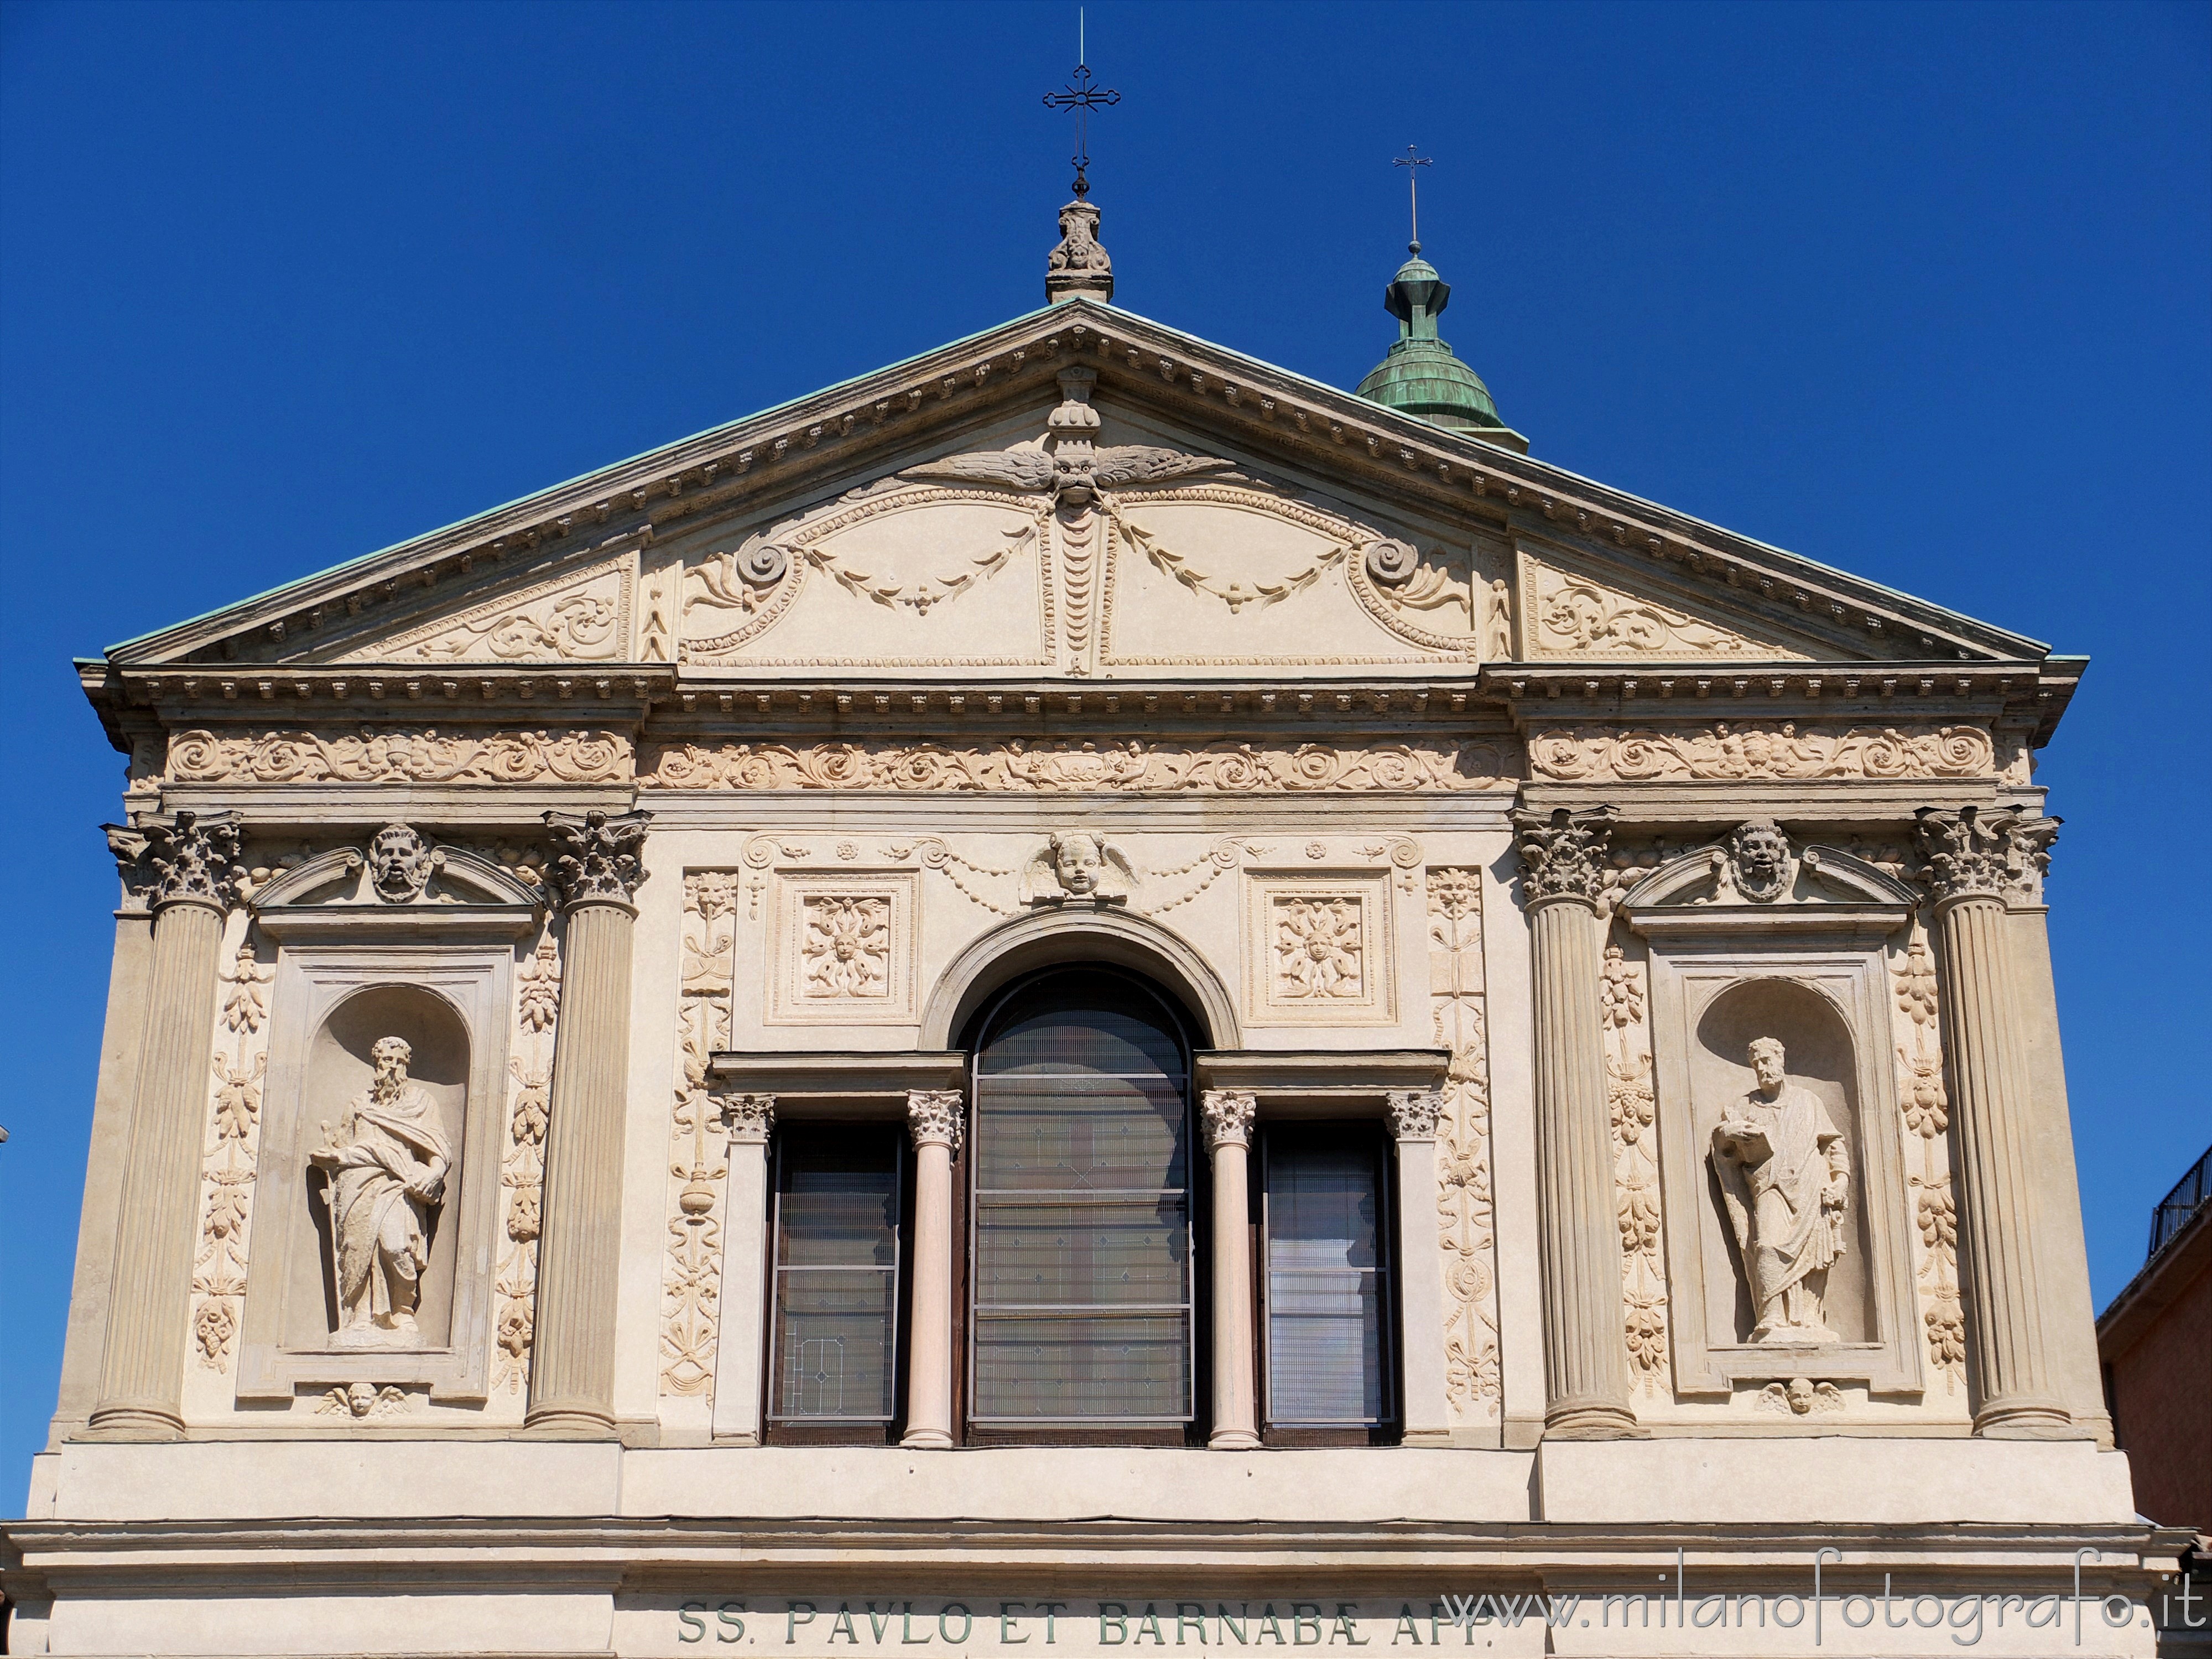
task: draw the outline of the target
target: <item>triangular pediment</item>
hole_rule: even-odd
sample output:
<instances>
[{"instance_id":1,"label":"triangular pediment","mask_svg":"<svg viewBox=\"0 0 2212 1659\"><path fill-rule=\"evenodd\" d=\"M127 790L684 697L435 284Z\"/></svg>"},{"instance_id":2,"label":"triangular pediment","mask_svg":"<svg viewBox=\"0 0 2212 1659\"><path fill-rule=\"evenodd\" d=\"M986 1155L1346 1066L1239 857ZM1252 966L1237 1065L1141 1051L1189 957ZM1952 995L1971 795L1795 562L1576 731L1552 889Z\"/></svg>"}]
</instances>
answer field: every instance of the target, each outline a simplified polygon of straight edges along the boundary
<instances>
[{"instance_id":1,"label":"triangular pediment","mask_svg":"<svg viewBox=\"0 0 2212 1659\"><path fill-rule=\"evenodd\" d=\"M503 664L596 667L655 662L717 678L858 671L927 679L1450 675L1504 663L2035 661L2047 653L2033 642L1639 501L1480 439L1441 429L1109 307L1079 300L570 483L109 653L114 665L268 664L471 669Z\"/></svg>"}]
</instances>

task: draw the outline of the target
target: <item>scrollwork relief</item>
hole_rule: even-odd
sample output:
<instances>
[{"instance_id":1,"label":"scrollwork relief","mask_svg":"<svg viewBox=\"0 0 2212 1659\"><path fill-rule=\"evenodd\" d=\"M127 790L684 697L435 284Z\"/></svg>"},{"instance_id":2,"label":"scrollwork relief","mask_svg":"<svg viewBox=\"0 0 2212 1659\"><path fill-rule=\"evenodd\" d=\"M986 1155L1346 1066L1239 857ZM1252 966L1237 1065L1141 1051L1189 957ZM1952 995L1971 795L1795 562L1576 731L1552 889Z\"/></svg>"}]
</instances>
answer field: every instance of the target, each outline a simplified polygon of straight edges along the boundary
<instances>
[{"instance_id":1,"label":"scrollwork relief","mask_svg":"<svg viewBox=\"0 0 2212 1659\"><path fill-rule=\"evenodd\" d=\"M682 929L684 969L680 986L676 1032L678 1081L672 1110L668 1166L671 1184L660 1328L661 1395L696 1398L711 1389L718 1326L723 1159L708 1138L722 1113L708 1086L708 1057L731 1042L733 944L739 878L736 872L686 871Z\"/></svg>"},{"instance_id":2,"label":"scrollwork relief","mask_svg":"<svg viewBox=\"0 0 2212 1659\"><path fill-rule=\"evenodd\" d=\"M972 747L888 743L665 744L649 748L641 783L662 789L863 789L901 793L1436 793L1492 789L1514 776L1511 761L1497 744L1379 742L1370 746L1341 748L1323 744L1273 745L1225 740L1198 744L1132 739L1118 744L1018 741Z\"/></svg>"},{"instance_id":3,"label":"scrollwork relief","mask_svg":"<svg viewBox=\"0 0 2212 1659\"><path fill-rule=\"evenodd\" d=\"M1609 1115L1614 1155L1614 1186L1618 1227L1622 1252L1624 1336L1631 1362L1631 1374L1641 1392L1650 1395L1662 1387L1668 1354L1668 1295L1663 1254L1662 1198L1655 1123L1656 1097L1643 967L1617 945L1606 945L1601 970L1600 1008Z\"/></svg>"},{"instance_id":4,"label":"scrollwork relief","mask_svg":"<svg viewBox=\"0 0 2212 1659\"><path fill-rule=\"evenodd\" d=\"M1802 653L1753 640L1714 622L1656 602L1614 591L1589 579L1562 573L1530 558L1522 566L1531 586L1528 609L1532 626L1531 656L1632 657L1639 659L1700 658L1726 660L1802 660Z\"/></svg>"},{"instance_id":5,"label":"scrollwork relief","mask_svg":"<svg viewBox=\"0 0 2212 1659\"><path fill-rule=\"evenodd\" d=\"M556 781L576 783L619 782L630 776L632 755L629 738L616 732L586 730L550 730L443 736L434 728L395 732L364 728L343 735L293 728L240 734L198 729L179 733L171 742L165 781L174 783L387 782L506 784Z\"/></svg>"},{"instance_id":6,"label":"scrollwork relief","mask_svg":"<svg viewBox=\"0 0 2212 1659\"><path fill-rule=\"evenodd\" d=\"M1937 979L1923 921L1914 919L1903 955L1892 960L1899 1097L1906 1131L1920 1146L1918 1170L1907 1175L1908 1189L1913 1194L1923 1327L1931 1364L1944 1376L1947 1393L1956 1394L1964 1379L1965 1322L1959 1275L1956 1215L1950 1167L1949 1112L1942 1063Z\"/></svg>"},{"instance_id":7,"label":"scrollwork relief","mask_svg":"<svg viewBox=\"0 0 2212 1659\"><path fill-rule=\"evenodd\" d=\"M1708 727L1671 730L1582 726L1547 730L1530 738L1528 753L1531 775L1563 781L1683 780L1942 779L1988 777L1994 769L1995 750L1989 732L1978 726L1832 727L1785 722L1772 727L1717 723Z\"/></svg>"},{"instance_id":8,"label":"scrollwork relief","mask_svg":"<svg viewBox=\"0 0 2212 1659\"><path fill-rule=\"evenodd\" d=\"M494 1387L512 1397L520 1394L526 1381L534 1340L535 1294L552 1054L559 1008L561 966L556 942L549 927L517 973L515 1042L507 1063L513 1087L508 1100L500 1178L503 1199L499 1261L495 1278L496 1353Z\"/></svg>"},{"instance_id":9,"label":"scrollwork relief","mask_svg":"<svg viewBox=\"0 0 2212 1659\"><path fill-rule=\"evenodd\" d=\"M1494 1230L1491 1173L1489 1080L1480 872L1467 866L1434 866L1426 871L1431 1025L1434 1043L1449 1054L1437 1125L1439 1245L1444 1255L1446 1376L1447 1391L1454 1415L1497 1417L1502 1401L1495 1291Z\"/></svg>"},{"instance_id":10,"label":"scrollwork relief","mask_svg":"<svg viewBox=\"0 0 2212 1659\"><path fill-rule=\"evenodd\" d=\"M227 1374L233 1360L245 1292L263 1091L269 1060L264 989L274 974L257 963L250 931L240 936L229 981L233 987L217 1023L236 1040L232 1053L213 1054L209 1140L203 1158L201 1224L192 1274L191 1346L197 1363L210 1370Z\"/></svg>"}]
</instances>

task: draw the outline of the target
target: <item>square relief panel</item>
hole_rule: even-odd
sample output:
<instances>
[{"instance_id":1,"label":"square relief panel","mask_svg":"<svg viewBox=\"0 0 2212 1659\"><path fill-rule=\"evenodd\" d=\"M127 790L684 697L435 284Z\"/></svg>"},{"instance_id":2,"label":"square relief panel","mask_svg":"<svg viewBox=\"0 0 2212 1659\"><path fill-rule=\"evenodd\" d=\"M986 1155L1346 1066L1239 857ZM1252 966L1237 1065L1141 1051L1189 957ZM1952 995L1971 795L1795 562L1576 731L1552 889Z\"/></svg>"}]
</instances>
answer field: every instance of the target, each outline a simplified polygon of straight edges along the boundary
<instances>
[{"instance_id":1,"label":"square relief panel","mask_svg":"<svg viewBox=\"0 0 2212 1659\"><path fill-rule=\"evenodd\" d=\"M1342 872L1248 873L1246 880L1245 1000L1248 1018L1261 1024L1389 1024L1395 1022L1395 941L1388 872L1364 871Z\"/></svg>"},{"instance_id":2,"label":"square relief panel","mask_svg":"<svg viewBox=\"0 0 2212 1659\"><path fill-rule=\"evenodd\" d=\"M915 981L917 872L910 871L777 872L769 950L769 1024L913 1024L917 1018Z\"/></svg>"}]
</instances>

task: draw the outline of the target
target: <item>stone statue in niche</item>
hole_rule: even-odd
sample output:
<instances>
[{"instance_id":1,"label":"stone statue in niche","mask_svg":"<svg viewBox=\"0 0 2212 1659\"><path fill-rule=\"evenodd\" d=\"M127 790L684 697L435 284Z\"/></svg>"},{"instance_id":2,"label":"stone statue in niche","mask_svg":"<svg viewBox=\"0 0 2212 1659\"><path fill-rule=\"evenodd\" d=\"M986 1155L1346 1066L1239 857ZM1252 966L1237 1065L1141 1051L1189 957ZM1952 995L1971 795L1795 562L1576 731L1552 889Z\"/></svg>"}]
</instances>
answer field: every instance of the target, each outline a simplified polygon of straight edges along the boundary
<instances>
[{"instance_id":1,"label":"stone statue in niche","mask_svg":"<svg viewBox=\"0 0 2212 1659\"><path fill-rule=\"evenodd\" d=\"M1024 872L1021 891L1022 902L1031 907L1085 902L1101 905L1124 904L1128 901L1134 874L1126 856L1100 836L1086 830L1054 833L1046 847L1033 854Z\"/></svg>"},{"instance_id":2,"label":"stone statue in niche","mask_svg":"<svg viewBox=\"0 0 2212 1659\"><path fill-rule=\"evenodd\" d=\"M309 1154L309 1162L325 1176L339 1328L334 1341L339 1346L406 1346L415 1339L421 1277L429 1262L428 1237L442 1200L452 1156L431 1096L408 1079L411 1047L398 1036L385 1036L372 1046L375 1073L369 1087L349 1103L337 1128L323 1121L323 1144Z\"/></svg>"},{"instance_id":3,"label":"stone statue in niche","mask_svg":"<svg viewBox=\"0 0 2212 1659\"><path fill-rule=\"evenodd\" d=\"M1784 1045L1773 1037L1759 1037L1747 1048L1756 1086L1726 1109L1712 1136L1711 1161L1721 1186L1755 1314L1753 1343L1829 1344L1840 1340L1826 1324L1823 1300L1829 1268L1844 1254L1850 1181L1847 1146L1818 1097L1787 1079Z\"/></svg>"}]
</instances>

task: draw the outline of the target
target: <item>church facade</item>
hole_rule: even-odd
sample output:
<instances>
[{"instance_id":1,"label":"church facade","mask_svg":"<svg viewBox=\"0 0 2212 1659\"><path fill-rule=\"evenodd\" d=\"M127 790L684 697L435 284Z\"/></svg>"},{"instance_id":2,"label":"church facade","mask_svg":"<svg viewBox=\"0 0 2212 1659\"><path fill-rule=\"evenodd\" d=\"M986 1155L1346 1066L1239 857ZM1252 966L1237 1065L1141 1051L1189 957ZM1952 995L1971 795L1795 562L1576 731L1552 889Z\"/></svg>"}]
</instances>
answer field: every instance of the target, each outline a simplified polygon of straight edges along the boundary
<instances>
[{"instance_id":1,"label":"church facade","mask_svg":"<svg viewBox=\"0 0 2212 1659\"><path fill-rule=\"evenodd\" d=\"M1930 1651L1970 1629L1995 1651L2151 1652L2150 1612L2182 1540L2136 1518L2101 1398L2041 889L2057 825L2033 777L2083 661L1545 465L1437 334L1449 288L1417 252L1388 290L1401 342L1356 397L1115 309L1095 207L1065 209L1044 308L982 335L112 650L79 669L126 770L112 986L60 1401L5 1559L15 1652L679 1654L1337 1645L1523 1653Z\"/></svg>"}]
</instances>

